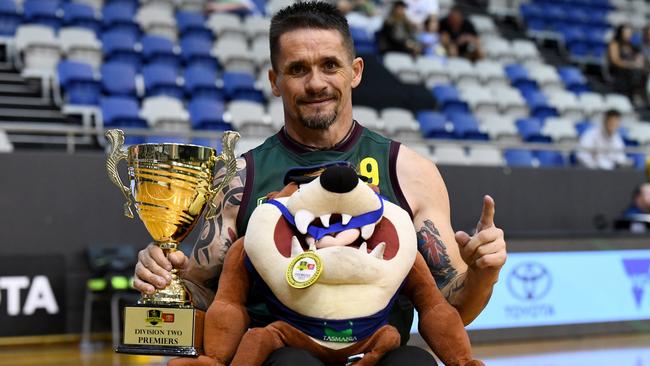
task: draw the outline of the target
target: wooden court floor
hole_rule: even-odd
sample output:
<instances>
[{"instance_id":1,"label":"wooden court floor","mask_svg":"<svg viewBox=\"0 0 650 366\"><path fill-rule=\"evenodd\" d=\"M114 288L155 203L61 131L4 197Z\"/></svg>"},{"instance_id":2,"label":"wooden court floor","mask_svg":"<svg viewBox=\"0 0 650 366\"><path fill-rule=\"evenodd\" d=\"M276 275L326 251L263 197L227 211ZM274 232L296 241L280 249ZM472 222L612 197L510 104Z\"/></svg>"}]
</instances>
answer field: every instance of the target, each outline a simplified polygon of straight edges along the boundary
<instances>
[{"instance_id":1,"label":"wooden court floor","mask_svg":"<svg viewBox=\"0 0 650 366\"><path fill-rule=\"evenodd\" d=\"M650 366L650 334L607 337L598 337L535 342L518 342L474 345L474 356L483 360L490 366L601 366L611 365L620 366ZM81 351L77 343L31 346L0 346L0 366L69 366L73 365L92 366L157 366L166 364L166 359L162 357L118 355L113 353L108 345L98 345L90 350Z\"/></svg>"}]
</instances>

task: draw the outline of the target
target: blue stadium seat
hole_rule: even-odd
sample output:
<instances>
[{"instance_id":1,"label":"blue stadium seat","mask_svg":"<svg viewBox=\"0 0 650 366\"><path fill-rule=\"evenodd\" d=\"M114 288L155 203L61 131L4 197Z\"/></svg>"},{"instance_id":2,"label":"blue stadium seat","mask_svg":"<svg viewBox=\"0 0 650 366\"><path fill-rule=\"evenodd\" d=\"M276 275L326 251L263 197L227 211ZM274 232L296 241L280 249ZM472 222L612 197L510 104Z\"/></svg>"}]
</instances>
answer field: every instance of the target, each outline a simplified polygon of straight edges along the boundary
<instances>
[{"instance_id":1,"label":"blue stadium seat","mask_svg":"<svg viewBox=\"0 0 650 366\"><path fill-rule=\"evenodd\" d=\"M416 116L423 137L428 138L453 138L453 133L447 130L447 121L445 115L437 112L427 110L425 111L419 111Z\"/></svg>"},{"instance_id":2,"label":"blue stadium seat","mask_svg":"<svg viewBox=\"0 0 650 366\"><path fill-rule=\"evenodd\" d=\"M564 24L570 20L567 10L564 6L557 4L548 4L544 6L544 16L550 21L555 24Z\"/></svg>"},{"instance_id":3,"label":"blue stadium seat","mask_svg":"<svg viewBox=\"0 0 650 366\"><path fill-rule=\"evenodd\" d=\"M538 87L536 81L529 77L528 71L523 65L519 64L509 64L504 67L504 70L511 84L518 89L523 93L532 90L538 90Z\"/></svg>"},{"instance_id":4,"label":"blue stadium seat","mask_svg":"<svg viewBox=\"0 0 650 366\"><path fill-rule=\"evenodd\" d=\"M522 93L531 112L531 116L539 119L544 120L549 117L559 116L559 114L555 107L552 107L549 103L547 98L545 94L538 90L529 90Z\"/></svg>"},{"instance_id":5,"label":"blue stadium seat","mask_svg":"<svg viewBox=\"0 0 650 366\"><path fill-rule=\"evenodd\" d=\"M15 35L16 29L21 23L22 16L18 12L15 1L13 0L0 0L0 36L11 36Z\"/></svg>"},{"instance_id":6,"label":"blue stadium seat","mask_svg":"<svg viewBox=\"0 0 650 366\"><path fill-rule=\"evenodd\" d=\"M582 121L580 122L575 124L575 127L578 134L580 136L586 131L590 128L594 126L594 124L589 121Z\"/></svg>"},{"instance_id":7,"label":"blue stadium seat","mask_svg":"<svg viewBox=\"0 0 650 366\"><path fill-rule=\"evenodd\" d=\"M563 155L559 151L547 150L534 151L534 155L537 159L540 167L564 167L567 163Z\"/></svg>"},{"instance_id":8,"label":"blue stadium seat","mask_svg":"<svg viewBox=\"0 0 650 366\"><path fill-rule=\"evenodd\" d=\"M633 163L633 167L639 170L645 171L647 167L647 163L645 154L639 153L629 153L628 152L627 157L631 159Z\"/></svg>"},{"instance_id":9,"label":"blue stadium seat","mask_svg":"<svg viewBox=\"0 0 650 366\"><path fill-rule=\"evenodd\" d=\"M106 4L102 9L103 22L102 22L104 30L122 30L120 31L131 33L134 39L140 36L140 28L138 24L135 20L136 9L136 5L126 1L120 1L118 2L114 1Z\"/></svg>"},{"instance_id":10,"label":"blue stadium seat","mask_svg":"<svg viewBox=\"0 0 650 366\"><path fill-rule=\"evenodd\" d=\"M206 19L203 13L191 11L178 11L176 14L177 27L181 38L190 36L195 37L203 37L211 41L215 38L212 31L205 26Z\"/></svg>"},{"instance_id":11,"label":"blue stadium seat","mask_svg":"<svg viewBox=\"0 0 650 366\"><path fill-rule=\"evenodd\" d=\"M105 94L113 96L123 96L136 97L136 88L135 83L136 71L132 64L117 62L110 62L102 64L101 69L103 91Z\"/></svg>"},{"instance_id":12,"label":"blue stadium seat","mask_svg":"<svg viewBox=\"0 0 650 366\"><path fill-rule=\"evenodd\" d=\"M558 72L565 86L565 88L577 94L586 91L590 90L587 84L587 80L580 70L579 68L571 66L566 66L558 68Z\"/></svg>"},{"instance_id":13,"label":"blue stadium seat","mask_svg":"<svg viewBox=\"0 0 650 366\"><path fill-rule=\"evenodd\" d=\"M194 129L205 130L219 130L224 131L232 128L232 126L224 121L223 117L225 110L223 102L209 98L193 98L189 104L189 110L191 122Z\"/></svg>"},{"instance_id":14,"label":"blue stadium seat","mask_svg":"<svg viewBox=\"0 0 650 366\"><path fill-rule=\"evenodd\" d=\"M455 137L462 139L473 140L489 140L489 136L487 134L480 132L479 128L479 124L475 117L468 113L457 113L455 114L449 115L449 118L453 124L454 128L453 132Z\"/></svg>"},{"instance_id":15,"label":"blue stadium seat","mask_svg":"<svg viewBox=\"0 0 650 366\"><path fill-rule=\"evenodd\" d=\"M199 64L197 65L191 65L185 68L184 74L185 84L185 92L188 98L193 97L191 98L201 97L222 100L224 99L223 90L216 85L217 73L211 68Z\"/></svg>"},{"instance_id":16,"label":"blue stadium seat","mask_svg":"<svg viewBox=\"0 0 650 366\"><path fill-rule=\"evenodd\" d=\"M531 151L518 149L505 149L504 155L506 162L508 166L525 167L533 167L533 155Z\"/></svg>"},{"instance_id":17,"label":"blue stadium seat","mask_svg":"<svg viewBox=\"0 0 650 366\"><path fill-rule=\"evenodd\" d=\"M145 88L145 94L148 96L164 95L173 97L182 100L183 98L183 88L178 84L179 77L178 70L173 67L166 64L150 64L143 67L142 72Z\"/></svg>"},{"instance_id":18,"label":"blue stadium seat","mask_svg":"<svg viewBox=\"0 0 650 366\"><path fill-rule=\"evenodd\" d=\"M63 18L63 24L67 26L84 27L92 30L98 35L101 28L101 23L95 13L95 9L89 5L75 2L68 2L63 4L62 8L64 13Z\"/></svg>"},{"instance_id":19,"label":"blue stadium seat","mask_svg":"<svg viewBox=\"0 0 650 366\"><path fill-rule=\"evenodd\" d=\"M187 36L189 37L183 37L180 41L182 61L187 65L193 64L200 64L218 71L218 61L211 53L213 45L211 41L203 37Z\"/></svg>"},{"instance_id":20,"label":"blue stadium seat","mask_svg":"<svg viewBox=\"0 0 650 366\"><path fill-rule=\"evenodd\" d=\"M61 25L62 20L58 12L60 5L59 0L26 0L23 4L23 16L25 23L33 23L46 25L58 30Z\"/></svg>"},{"instance_id":21,"label":"blue stadium seat","mask_svg":"<svg viewBox=\"0 0 650 366\"><path fill-rule=\"evenodd\" d=\"M265 99L263 93L255 88L255 76L246 73L234 72L224 72L222 76L223 82L223 87L227 100L248 100L261 103L265 103Z\"/></svg>"},{"instance_id":22,"label":"blue stadium seat","mask_svg":"<svg viewBox=\"0 0 650 366\"><path fill-rule=\"evenodd\" d=\"M469 113L469 107L466 102L461 100L460 95L458 91L454 86L450 85L438 85L432 88L432 93L437 103L439 108L447 115L455 113Z\"/></svg>"},{"instance_id":23,"label":"blue stadium seat","mask_svg":"<svg viewBox=\"0 0 650 366\"><path fill-rule=\"evenodd\" d=\"M354 44L356 53L362 55L372 55L377 54L377 47L374 36L370 34L366 29L357 27L350 27L350 31Z\"/></svg>"},{"instance_id":24,"label":"blue stadium seat","mask_svg":"<svg viewBox=\"0 0 650 366\"><path fill-rule=\"evenodd\" d=\"M117 61L133 65L137 70L140 65L140 54L137 50L137 36L128 30L120 29L114 29L102 33L102 44L105 62L110 61Z\"/></svg>"},{"instance_id":25,"label":"blue stadium seat","mask_svg":"<svg viewBox=\"0 0 650 366\"><path fill-rule=\"evenodd\" d=\"M105 97L101 99L100 103L103 119L104 127L146 128L148 128L147 122L139 117L139 107L137 102L135 99L126 97ZM142 137L128 136L125 139L126 144L132 144L145 142Z\"/></svg>"},{"instance_id":26,"label":"blue stadium seat","mask_svg":"<svg viewBox=\"0 0 650 366\"><path fill-rule=\"evenodd\" d=\"M537 118L532 117L530 118L521 118L516 121L516 125L519 133L524 141L530 142L534 142L549 143L553 141L549 136L545 136L542 134L543 122Z\"/></svg>"},{"instance_id":27,"label":"blue stadium seat","mask_svg":"<svg viewBox=\"0 0 650 366\"><path fill-rule=\"evenodd\" d=\"M64 92L66 104L77 105L98 105L101 92L101 86L98 80L96 80L92 66L83 62L69 61L61 61L57 67L57 73L60 87Z\"/></svg>"},{"instance_id":28,"label":"blue stadium seat","mask_svg":"<svg viewBox=\"0 0 650 366\"><path fill-rule=\"evenodd\" d=\"M174 43L169 39L165 37L156 35L146 35L141 38L140 42L142 47L142 57L145 63L150 63L167 64L176 68L180 68L180 60L179 55L176 55Z\"/></svg>"}]
</instances>

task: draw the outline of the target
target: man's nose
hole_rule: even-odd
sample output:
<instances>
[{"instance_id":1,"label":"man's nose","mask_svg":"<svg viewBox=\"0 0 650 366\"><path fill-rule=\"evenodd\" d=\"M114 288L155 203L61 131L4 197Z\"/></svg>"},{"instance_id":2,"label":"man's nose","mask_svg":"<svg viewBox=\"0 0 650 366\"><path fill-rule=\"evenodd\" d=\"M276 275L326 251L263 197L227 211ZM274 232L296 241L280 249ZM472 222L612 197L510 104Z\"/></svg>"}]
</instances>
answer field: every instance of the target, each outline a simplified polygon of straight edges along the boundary
<instances>
[{"instance_id":1,"label":"man's nose","mask_svg":"<svg viewBox=\"0 0 650 366\"><path fill-rule=\"evenodd\" d=\"M333 166L328 168L320 175L320 182L325 190L335 193L346 193L352 191L357 186L359 179L354 169L344 166Z\"/></svg>"},{"instance_id":2,"label":"man's nose","mask_svg":"<svg viewBox=\"0 0 650 366\"><path fill-rule=\"evenodd\" d=\"M322 91L327 88L327 85L324 74L318 70L314 70L316 71L311 72L306 84L306 88L307 92L312 93L318 93Z\"/></svg>"}]
</instances>

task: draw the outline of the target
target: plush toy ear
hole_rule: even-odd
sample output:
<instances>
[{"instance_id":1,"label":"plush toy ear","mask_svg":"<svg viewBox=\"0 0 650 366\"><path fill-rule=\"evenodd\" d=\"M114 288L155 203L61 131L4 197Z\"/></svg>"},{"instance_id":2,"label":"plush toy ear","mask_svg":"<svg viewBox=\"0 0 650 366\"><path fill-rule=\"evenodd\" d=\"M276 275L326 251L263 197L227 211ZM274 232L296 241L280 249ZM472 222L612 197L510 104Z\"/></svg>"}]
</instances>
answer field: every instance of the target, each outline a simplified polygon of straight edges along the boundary
<instances>
[{"instance_id":1,"label":"plush toy ear","mask_svg":"<svg viewBox=\"0 0 650 366\"><path fill-rule=\"evenodd\" d=\"M267 199L273 199L283 197L288 197L292 195L298 188L298 184L294 182L287 184L281 191L277 192L278 191L271 192L266 195Z\"/></svg>"}]
</instances>

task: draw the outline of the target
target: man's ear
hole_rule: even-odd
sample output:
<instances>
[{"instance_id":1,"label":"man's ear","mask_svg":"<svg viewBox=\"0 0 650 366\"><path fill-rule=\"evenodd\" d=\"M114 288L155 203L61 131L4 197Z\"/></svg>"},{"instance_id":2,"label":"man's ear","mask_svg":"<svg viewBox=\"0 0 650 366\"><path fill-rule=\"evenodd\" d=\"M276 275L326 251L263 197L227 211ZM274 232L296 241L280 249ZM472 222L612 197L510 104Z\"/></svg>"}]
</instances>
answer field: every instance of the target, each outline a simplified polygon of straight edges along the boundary
<instances>
[{"instance_id":1,"label":"man's ear","mask_svg":"<svg viewBox=\"0 0 650 366\"><path fill-rule=\"evenodd\" d=\"M269 68L268 75L272 90L273 95L277 97L281 96L280 95L280 92L278 87L277 86L277 75L274 70L273 68Z\"/></svg>"},{"instance_id":2,"label":"man's ear","mask_svg":"<svg viewBox=\"0 0 650 366\"><path fill-rule=\"evenodd\" d=\"M358 57L357 57L352 61L353 76L351 84L352 88L356 88L360 83L362 79L362 75L364 67L364 62L362 58Z\"/></svg>"}]
</instances>

